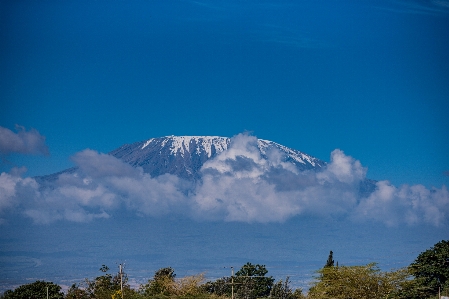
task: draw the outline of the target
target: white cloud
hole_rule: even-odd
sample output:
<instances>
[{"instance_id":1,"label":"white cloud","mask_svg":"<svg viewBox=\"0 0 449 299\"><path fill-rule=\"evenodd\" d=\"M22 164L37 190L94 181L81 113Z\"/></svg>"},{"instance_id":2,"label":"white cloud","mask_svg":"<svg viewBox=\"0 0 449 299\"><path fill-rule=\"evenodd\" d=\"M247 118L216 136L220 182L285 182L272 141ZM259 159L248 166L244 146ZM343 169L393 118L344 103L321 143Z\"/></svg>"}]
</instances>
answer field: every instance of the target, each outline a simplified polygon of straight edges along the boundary
<instances>
[{"instance_id":1,"label":"white cloud","mask_svg":"<svg viewBox=\"0 0 449 299\"><path fill-rule=\"evenodd\" d=\"M93 178L114 177L133 177L138 176L142 174L141 168L135 168L128 164L124 163L120 160L112 156L94 151L95 150L86 149L74 155L72 159L76 164L81 172Z\"/></svg>"},{"instance_id":2,"label":"white cloud","mask_svg":"<svg viewBox=\"0 0 449 299\"><path fill-rule=\"evenodd\" d=\"M434 188L430 190L421 185L413 185L415 186L404 185L398 188L392 185L387 181L381 181L377 183L377 189L367 198L363 198L361 202L354 212L354 217L359 218L371 219L383 222L389 225L397 225L403 223L411 224L427 223L437 226L441 225L447 220L449 212L449 194L447 189L444 185L441 189Z\"/></svg>"},{"instance_id":3,"label":"white cloud","mask_svg":"<svg viewBox=\"0 0 449 299\"><path fill-rule=\"evenodd\" d=\"M17 134L8 129L0 126L0 155L7 155L12 153L29 154L39 154L48 155L49 153L48 148L45 143L45 137L41 135L37 130L33 129L26 131L24 127L16 125Z\"/></svg>"},{"instance_id":4,"label":"white cloud","mask_svg":"<svg viewBox=\"0 0 449 299\"><path fill-rule=\"evenodd\" d=\"M342 150L336 149L331 154L331 163L328 165L326 170L322 172L317 174L317 178L330 182L336 181L349 184L357 183L365 179L366 169L362 167L361 163L349 156L346 156Z\"/></svg>"},{"instance_id":5,"label":"white cloud","mask_svg":"<svg viewBox=\"0 0 449 299\"><path fill-rule=\"evenodd\" d=\"M49 187L41 188L34 179L17 176L24 171L0 174L0 223L7 221L6 213L21 213L41 224L62 221L87 222L95 219L112 217L124 209L141 216L182 215L203 220L255 222L281 222L295 216L310 215L326 217L345 217L358 221L379 221L389 225L419 225L424 223L438 226L447 223L449 211L449 194L446 187L430 190L421 185L396 187L385 181L377 182L375 191L364 199L359 191L359 184L364 181L367 171L358 160L346 155L339 149L332 152L330 163L319 172L309 171L299 172L289 164L282 161L282 153L270 152L268 161L262 158L257 148L257 138L241 134L233 138L229 149L206 163L202 169L202 181L191 183L169 174L153 178L139 168L135 168L111 156L91 150L80 151L72 158L78 167L76 172L63 174Z\"/></svg>"}]
</instances>

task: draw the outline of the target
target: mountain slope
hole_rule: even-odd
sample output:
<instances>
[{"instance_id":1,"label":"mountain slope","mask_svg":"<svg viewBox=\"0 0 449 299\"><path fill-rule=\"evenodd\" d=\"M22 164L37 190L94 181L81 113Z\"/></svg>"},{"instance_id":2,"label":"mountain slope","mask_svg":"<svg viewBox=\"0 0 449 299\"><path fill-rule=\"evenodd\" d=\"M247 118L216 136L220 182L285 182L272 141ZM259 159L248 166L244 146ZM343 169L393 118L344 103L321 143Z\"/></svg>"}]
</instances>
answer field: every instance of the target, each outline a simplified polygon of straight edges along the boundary
<instances>
[{"instance_id":1,"label":"mountain slope","mask_svg":"<svg viewBox=\"0 0 449 299\"><path fill-rule=\"evenodd\" d=\"M168 137L153 138L148 140L130 144L126 144L111 152L109 154L124 161L135 167L139 166L143 168L144 172L148 173L152 176L158 176L166 173L173 174L186 179L198 179L200 175L199 171L205 162L230 148L232 138L212 136L166 136ZM270 152L277 150L282 156L283 162L287 162L293 164L299 171L314 169L318 169L326 165L325 162L301 152L281 145L271 141L257 139L257 146L263 159L267 159Z\"/></svg>"},{"instance_id":2,"label":"mountain slope","mask_svg":"<svg viewBox=\"0 0 449 299\"><path fill-rule=\"evenodd\" d=\"M119 159L135 167L140 167L153 178L165 174L171 174L190 181L200 180L202 175L201 170L204 164L222 153L231 149L235 150L232 143L235 139L226 137L210 136L166 136L133 143L131 144L125 144L108 154ZM306 154L298 150L292 149L274 142L266 140L254 138L255 142L249 146L257 149L259 157L269 164L274 159L286 165L290 165L299 172L307 170L321 171L328 163ZM77 171L77 167L73 167L60 172L35 178L42 187L46 186L57 180L60 174L75 174ZM366 179L359 184L359 193L365 196L374 191L376 182L372 180ZM238 152L235 157L239 158ZM242 159L247 157L240 156Z\"/></svg>"}]
</instances>

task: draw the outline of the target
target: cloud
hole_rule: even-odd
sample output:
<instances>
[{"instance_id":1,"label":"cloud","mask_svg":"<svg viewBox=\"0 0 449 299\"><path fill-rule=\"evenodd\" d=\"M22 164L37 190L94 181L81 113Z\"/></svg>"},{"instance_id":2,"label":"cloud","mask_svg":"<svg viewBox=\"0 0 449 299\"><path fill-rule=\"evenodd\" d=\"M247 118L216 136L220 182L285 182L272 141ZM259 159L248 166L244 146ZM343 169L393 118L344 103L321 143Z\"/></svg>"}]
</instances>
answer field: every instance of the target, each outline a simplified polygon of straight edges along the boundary
<instances>
[{"instance_id":1,"label":"cloud","mask_svg":"<svg viewBox=\"0 0 449 299\"><path fill-rule=\"evenodd\" d=\"M0 127L0 155L7 155L12 153L29 154L37 154L48 155L49 153L48 148L45 143L45 137L40 134L37 130L33 129L26 131L24 127L16 125L16 133L4 127Z\"/></svg>"},{"instance_id":2,"label":"cloud","mask_svg":"<svg viewBox=\"0 0 449 299\"><path fill-rule=\"evenodd\" d=\"M8 215L21 214L32 219L35 223L44 224L60 221L87 222L100 218L110 218L125 210L141 217L159 217L169 215L190 217L199 220L253 222L282 222L293 217L309 216L346 218L355 221L376 221L391 225L415 225L428 224L438 226L447 223L449 212L449 194L445 185L440 189L428 189L421 185L395 187L385 180L375 183L375 191L366 196L360 191L360 185L365 182L367 170L360 162L338 149L331 152L330 161L321 171L299 171L284 161L281 151L274 150L267 154L268 159L264 159L258 150L256 137L240 133L232 139L229 149L206 162L201 170L201 181L189 182L170 174L154 177L112 156L87 149L74 155L72 159L77 166L76 171L63 173L48 186L41 186L32 178L22 178L23 169L0 175L0 222L5 223Z\"/></svg>"},{"instance_id":3,"label":"cloud","mask_svg":"<svg viewBox=\"0 0 449 299\"><path fill-rule=\"evenodd\" d=\"M447 189L444 185L441 189L434 188L430 190L421 185L413 185L415 186L404 185L398 188L392 185L387 181L381 181L376 184L377 188L368 198L364 198L355 210L354 217L361 219L372 219L386 223L388 225L397 225L401 223L406 223L410 225L422 222L429 223L438 226L447 220L449 209L449 194Z\"/></svg>"},{"instance_id":4,"label":"cloud","mask_svg":"<svg viewBox=\"0 0 449 299\"><path fill-rule=\"evenodd\" d=\"M35 192L38 188L38 185L34 179L30 178L22 178L17 174L21 174L21 172L14 168L12 172L8 174L4 172L0 174L0 225L6 222L5 216L6 212L14 210L20 205L27 205L29 199L35 197Z\"/></svg>"}]
</instances>

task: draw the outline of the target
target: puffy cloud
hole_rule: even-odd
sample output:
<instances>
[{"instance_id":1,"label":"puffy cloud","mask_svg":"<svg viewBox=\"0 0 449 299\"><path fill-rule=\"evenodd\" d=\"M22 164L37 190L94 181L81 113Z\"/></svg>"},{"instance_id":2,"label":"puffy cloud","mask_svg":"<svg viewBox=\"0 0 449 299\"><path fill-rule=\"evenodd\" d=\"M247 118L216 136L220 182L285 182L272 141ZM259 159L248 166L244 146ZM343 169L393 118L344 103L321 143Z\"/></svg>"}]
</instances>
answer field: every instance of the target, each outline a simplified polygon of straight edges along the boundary
<instances>
[{"instance_id":1,"label":"puffy cloud","mask_svg":"<svg viewBox=\"0 0 449 299\"><path fill-rule=\"evenodd\" d=\"M295 216L308 215L327 217L344 217L359 221L379 221L389 225L418 225L424 223L438 226L447 223L449 211L449 194L446 187L430 190L421 185L396 187L385 181L376 182L375 191L364 197L359 188L366 178L366 170L359 161L337 149L332 152L330 162L320 171L299 171L289 163L285 163L281 152L274 150L267 154L268 159L262 158L257 147L257 138L240 133L233 138L228 151L223 152L205 163L201 171L202 180L192 183L168 174L152 178L140 168L135 168L114 157L91 150L83 150L72 157L77 167L75 171L63 173L48 186L40 186L33 178L20 178L21 170L17 169L8 174L3 172L0 177L0 217L5 217L7 212L20 213L42 224L62 220L78 222L85 222L100 218L109 218L125 210L141 216L181 215L203 220L257 222L281 222Z\"/></svg>"},{"instance_id":2,"label":"puffy cloud","mask_svg":"<svg viewBox=\"0 0 449 299\"><path fill-rule=\"evenodd\" d=\"M442 225L446 221L449 214L449 194L447 189L444 185L441 189L432 188L430 190L421 185L413 185L415 186L404 185L398 188L392 185L387 181L381 181L376 184L377 188L369 197L363 198L355 210L353 214L355 218L372 219L386 223L388 225L397 225L402 223L413 224L417 224L421 222L432 224L436 226Z\"/></svg>"},{"instance_id":3,"label":"puffy cloud","mask_svg":"<svg viewBox=\"0 0 449 299\"><path fill-rule=\"evenodd\" d=\"M86 149L74 155L72 159L78 167L81 172L87 175L92 178L113 177L126 177L130 176L132 177L141 175L142 171L140 168L135 168L128 164L124 163L120 160L112 156L94 151L95 150Z\"/></svg>"},{"instance_id":4,"label":"puffy cloud","mask_svg":"<svg viewBox=\"0 0 449 299\"><path fill-rule=\"evenodd\" d=\"M241 134L235 137L231 143L228 151L205 163L203 167L202 183L197 186L194 198L197 208L196 212L214 218L221 218L231 221L268 222L275 221L283 221L291 217L302 213L325 214L344 213L355 204L358 187L357 183L364 178L365 171L357 160L344 156L342 151L337 150L332 153L331 162L325 170L321 172L310 171L300 173L288 163L281 163L280 152L271 152L268 160L262 159L257 147L257 138Z\"/></svg>"},{"instance_id":5,"label":"puffy cloud","mask_svg":"<svg viewBox=\"0 0 449 299\"><path fill-rule=\"evenodd\" d=\"M362 167L361 163L349 156L346 156L342 150L336 149L331 154L331 163L328 165L326 170L322 172L317 175L318 178L329 182L336 181L349 184L357 183L364 179L366 174L366 169Z\"/></svg>"},{"instance_id":6,"label":"puffy cloud","mask_svg":"<svg viewBox=\"0 0 449 299\"><path fill-rule=\"evenodd\" d=\"M13 210L21 204L24 205L28 204L29 199L34 197L38 187L38 185L34 179L30 178L21 178L20 175L23 171L23 168L19 169L13 168L10 174L4 172L0 174L0 218L0 224L5 223L6 219L3 218L6 213Z\"/></svg>"},{"instance_id":7,"label":"puffy cloud","mask_svg":"<svg viewBox=\"0 0 449 299\"><path fill-rule=\"evenodd\" d=\"M29 154L39 154L48 155L49 153L48 148L45 143L45 137L40 134L37 130L33 129L26 131L24 127L16 125L16 133L4 127L0 127L0 155L7 155L12 153Z\"/></svg>"}]
</instances>

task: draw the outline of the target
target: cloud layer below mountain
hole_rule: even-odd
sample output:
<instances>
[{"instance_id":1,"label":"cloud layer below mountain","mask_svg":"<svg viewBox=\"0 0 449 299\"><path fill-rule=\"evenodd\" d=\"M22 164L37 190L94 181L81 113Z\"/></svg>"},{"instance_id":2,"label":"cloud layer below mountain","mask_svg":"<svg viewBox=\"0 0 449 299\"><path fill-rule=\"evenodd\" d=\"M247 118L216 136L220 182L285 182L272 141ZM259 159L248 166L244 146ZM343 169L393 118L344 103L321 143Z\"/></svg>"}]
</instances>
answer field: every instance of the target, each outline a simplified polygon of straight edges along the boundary
<instances>
[{"instance_id":1,"label":"cloud layer below mountain","mask_svg":"<svg viewBox=\"0 0 449 299\"><path fill-rule=\"evenodd\" d=\"M202 170L202 181L195 183L187 182L173 175L152 177L139 168L135 168L112 156L87 149L74 155L72 159L78 168L75 173L64 173L50 186L40 186L34 178L22 177L23 170L16 168L0 175L0 223L7 223L9 217L20 215L31 218L36 224L46 224L58 221L88 222L98 218L108 218L125 209L139 216L183 215L198 220L254 222L282 222L294 216L341 217L356 221L378 221L390 226L428 224L438 226L447 225L449 216L449 193L446 187L429 189L421 185L395 187L387 181L377 181L375 191L368 195L360 195L359 186L366 178L367 169L357 160L336 149L331 153L330 162L321 172L312 171L298 172L291 164L283 162L280 152L270 152L268 160L262 158L258 150L256 137L241 134L233 137L229 150L204 163Z\"/></svg>"}]
</instances>

